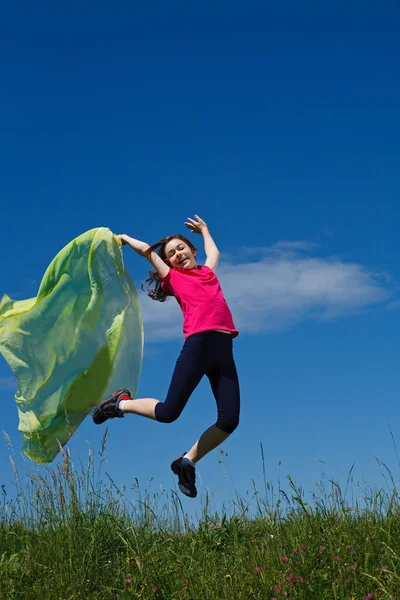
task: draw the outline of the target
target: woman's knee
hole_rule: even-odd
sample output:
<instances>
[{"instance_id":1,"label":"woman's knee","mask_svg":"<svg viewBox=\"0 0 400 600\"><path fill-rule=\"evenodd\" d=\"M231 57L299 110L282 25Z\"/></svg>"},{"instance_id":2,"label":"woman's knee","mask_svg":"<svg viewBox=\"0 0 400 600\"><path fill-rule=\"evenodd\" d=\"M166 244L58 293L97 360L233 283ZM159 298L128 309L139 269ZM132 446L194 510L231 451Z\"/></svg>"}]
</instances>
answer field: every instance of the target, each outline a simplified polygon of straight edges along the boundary
<instances>
[{"instance_id":1,"label":"woman's knee","mask_svg":"<svg viewBox=\"0 0 400 600\"><path fill-rule=\"evenodd\" d=\"M233 415L229 417L219 417L216 423L216 426L220 429L226 433L231 434L238 427L239 423L239 415Z\"/></svg>"},{"instance_id":2,"label":"woman's knee","mask_svg":"<svg viewBox=\"0 0 400 600\"><path fill-rule=\"evenodd\" d=\"M181 413L181 410L171 409L163 402L159 402L155 408L155 417L157 421L164 423L171 423L178 419Z\"/></svg>"}]
</instances>

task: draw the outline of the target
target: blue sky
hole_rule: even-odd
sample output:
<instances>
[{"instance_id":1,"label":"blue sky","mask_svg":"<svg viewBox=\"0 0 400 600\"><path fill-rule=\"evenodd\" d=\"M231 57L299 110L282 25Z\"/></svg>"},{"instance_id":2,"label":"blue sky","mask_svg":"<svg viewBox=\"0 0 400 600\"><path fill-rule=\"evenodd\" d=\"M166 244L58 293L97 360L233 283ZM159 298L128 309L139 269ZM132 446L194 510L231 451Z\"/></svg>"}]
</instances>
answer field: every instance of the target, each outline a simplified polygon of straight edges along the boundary
<instances>
[{"instance_id":1,"label":"blue sky","mask_svg":"<svg viewBox=\"0 0 400 600\"><path fill-rule=\"evenodd\" d=\"M0 291L18 299L35 296L45 268L63 246L83 232L99 225L152 242L183 229L185 219L197 212L206 220L223 256L218 272L240 333L234 345L242 392L241 426L225 445L225 476L217 450L199 463L200 491L210 489L218 506L234 488L243 494L261 479L260 442L264 448L268 480L289 474L308 491L323 472L330 477L341 477L355 461L355 483L384 484L374 455L385 461L400 478L388 422L398 443L400 437L398 391L399 264L398 239L399 220L400 82L399 8L393 3L339 3L329 6L314 2L223 3L154 3L150 6L133 3L74 3L64 7L46 2L3 7L0 23L1 127L0 159L1 235ZM206 382L201 383L178 422L166 426L134 417L110 423L107 471L120 485L151 479L154 490L174 486L169 462L190 446L203 429L215 421L215 405ZM141 297L146 341L139 395L164 398L182 341L181 318L174 301L160 305ZM20 447L12 375L4 360L0 361L1 428L11 435L18 463ZM98 449L103 432L86 419L69 445L75 457L85 460L88 443ZM126 266L137 284L147 276L148 264L128 249L125 253ZM0 484L13 478L6 443L0 441ZM194 502L181 497L189 510Z\"/></svg>"}]
</instances>

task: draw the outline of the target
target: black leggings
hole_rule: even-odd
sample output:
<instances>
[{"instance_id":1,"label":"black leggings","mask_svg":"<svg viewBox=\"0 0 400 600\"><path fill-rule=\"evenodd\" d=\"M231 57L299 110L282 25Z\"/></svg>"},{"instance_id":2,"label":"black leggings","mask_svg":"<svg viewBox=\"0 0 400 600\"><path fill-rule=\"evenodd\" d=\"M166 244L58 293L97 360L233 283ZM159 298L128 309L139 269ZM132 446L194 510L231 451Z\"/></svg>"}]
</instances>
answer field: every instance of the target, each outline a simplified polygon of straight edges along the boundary
<instances>
[{"instance_id":1,"label":"black leggings","mask_svg":"<svg viewBox=\"0 0 400 600\"><path fill-rule=\"evenodd\" d=\"M230 434L235 430L239 423L240 401L240 395L238 378L232 350L233 343L231 335L214 331L205 331L188 337L177 360L166 400L157 404L155 408L155 416L157 421L165 423L171 423L179 417L189 398L205 374L208 378L216 401L218 417L215 425L223 431Z\"/></svg>"}]
</instances>

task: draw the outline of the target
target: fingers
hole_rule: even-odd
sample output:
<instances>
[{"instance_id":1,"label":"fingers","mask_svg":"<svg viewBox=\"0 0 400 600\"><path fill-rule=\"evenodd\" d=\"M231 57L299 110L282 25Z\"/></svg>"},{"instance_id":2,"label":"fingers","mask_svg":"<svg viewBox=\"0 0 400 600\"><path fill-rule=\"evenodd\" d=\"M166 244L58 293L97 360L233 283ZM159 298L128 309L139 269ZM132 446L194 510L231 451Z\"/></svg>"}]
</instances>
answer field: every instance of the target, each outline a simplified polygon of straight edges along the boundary
<instances>
[{"instance_id":1,"label":"fingers","mask_svg":"<svg viewBox=\"0 0 400 600\"><path fill-rule=\"evenodd\" d=\"M197 214L195 215L196 223L197 225L202 226L206 225L205 221L198 215Z\"/></svg>"},{"instance_id":2,"label":"fingers","mask_svg":"<svg viewBox=\"0 0 400 600\"><path fill-rule=\"evenodd\" d=\"M202 233L201 232L200 228L189 223L185 223L186 227L193 233L198 234Z\"/></svg>"},{"instance_id":3,"label":"fingers","mask_svg":"<svg viewBox=\"0 0 400 600\"><path fill-rule=\"evenodd\" d=\"M204 226L205 226L205 222L197 215L194 215L195 219L190 218L188 217L186 223L185 221L185 226L190 229L193 233L201 233Z\"/></svg>"},{"instance_id":4,"label":"fingers","mask_svg":"<svg viewBox=\"0 0 400 600\"><path fill-rule=\"evenodd\" d=\"M126 238L126 234L116 234L116 238L117 237L121 240L122 244L123 245L127 244Z\"/></svg>"}]
</instances>

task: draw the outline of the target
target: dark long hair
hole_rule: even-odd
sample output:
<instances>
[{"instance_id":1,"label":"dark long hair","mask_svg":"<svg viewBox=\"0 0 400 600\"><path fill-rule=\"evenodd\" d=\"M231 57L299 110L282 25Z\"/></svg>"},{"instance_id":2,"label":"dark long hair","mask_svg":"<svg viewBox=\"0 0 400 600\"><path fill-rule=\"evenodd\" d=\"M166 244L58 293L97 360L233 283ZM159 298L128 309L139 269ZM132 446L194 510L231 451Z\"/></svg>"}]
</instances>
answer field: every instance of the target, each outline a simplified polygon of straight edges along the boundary
<instances>
[{"instance_id":1,"label":"dark long hair","mask_svg":"<svg viewBox=\"0 0 400 600\"><path fill-rule=\"evenodd\" d=\"M141 286L142 290L147 292L148 296L154 300L164 302L171 294L162 289L162 283L161 278L157 270L150 270L149 273L150 277L143 282ZM181 234L174 235L170 235L149 247L145 254L147 258L154 250L169 267L170 264L166 257L165 249L168 242L174 239L180 239L188 245L192 252L196 252L196 248L190 240Z\"/></svg>"}]
</instances>

